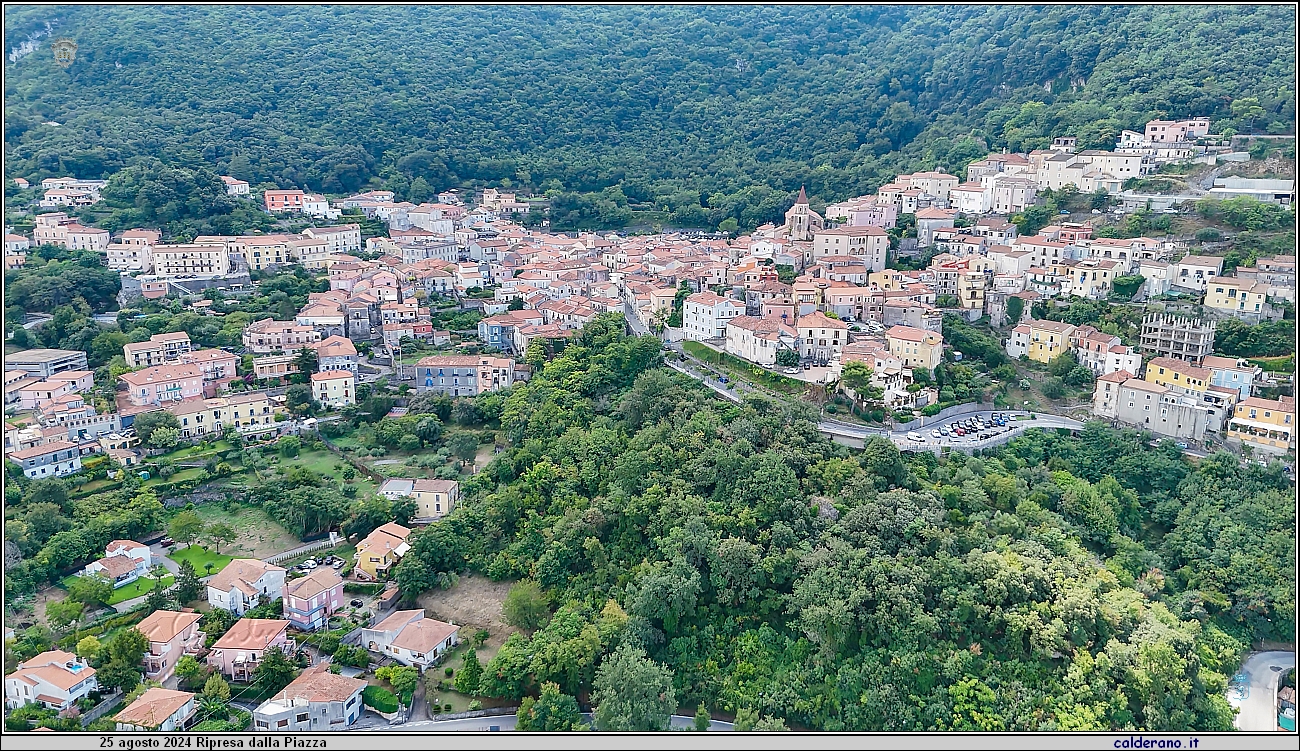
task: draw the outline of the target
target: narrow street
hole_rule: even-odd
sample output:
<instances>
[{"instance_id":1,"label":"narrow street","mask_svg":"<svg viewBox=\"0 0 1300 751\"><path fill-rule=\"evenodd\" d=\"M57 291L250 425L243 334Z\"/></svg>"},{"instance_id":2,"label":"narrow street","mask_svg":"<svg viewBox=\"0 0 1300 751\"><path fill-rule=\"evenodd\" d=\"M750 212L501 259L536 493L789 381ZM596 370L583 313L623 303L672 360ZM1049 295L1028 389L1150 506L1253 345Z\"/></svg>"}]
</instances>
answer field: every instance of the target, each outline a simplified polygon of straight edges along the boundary
<instances>
[{"instance_id":1,"label":"narrow street","mask_svg":"<svg viewBox=\"0 0 1300 751\"><path fill-rule=\"evenodd\" d=\"M1229 680L1228 702L1240 711L1234 722L1239 730L1250 732L1274 732L1278 730L1276 700L1277 688L1283 672L1296 666L1295 652L1271 651L1252 654L1244 662L1240 671Z\"/></svg>"}]
</instances>

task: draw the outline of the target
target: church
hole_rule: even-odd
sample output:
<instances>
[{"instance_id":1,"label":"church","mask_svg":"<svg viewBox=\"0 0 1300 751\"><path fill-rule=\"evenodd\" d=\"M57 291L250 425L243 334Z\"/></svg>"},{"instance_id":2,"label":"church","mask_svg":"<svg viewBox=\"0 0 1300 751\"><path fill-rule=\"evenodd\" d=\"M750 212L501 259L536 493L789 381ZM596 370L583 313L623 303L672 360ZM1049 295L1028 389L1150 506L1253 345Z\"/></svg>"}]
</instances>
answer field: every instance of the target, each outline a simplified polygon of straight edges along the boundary
<instances>
[{"instance_id":1,"label":"church","mask_svg":"<svg viewBox=\"0 0 1300 751\"><path fill-rule=\"evenodd\" d=\"M785 213L785 237L791 241L812 242L814 233L824 228L824 220L819 214L811 210L808 201L804 188L802 186L795 204Z\"/></svg>"}]
</instances>

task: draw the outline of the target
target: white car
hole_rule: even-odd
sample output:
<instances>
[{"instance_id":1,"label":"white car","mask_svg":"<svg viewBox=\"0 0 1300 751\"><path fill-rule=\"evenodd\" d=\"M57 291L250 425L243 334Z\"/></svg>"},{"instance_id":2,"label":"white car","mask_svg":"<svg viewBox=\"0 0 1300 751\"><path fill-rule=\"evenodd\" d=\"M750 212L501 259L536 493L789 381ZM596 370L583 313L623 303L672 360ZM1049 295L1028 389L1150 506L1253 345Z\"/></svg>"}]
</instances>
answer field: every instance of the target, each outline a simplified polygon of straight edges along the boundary
<instances>
[{"instance_id":1,"label":"white car","mask_svg":"<svg viewBox=\"0 0 1300 751\"><path fill-rule=\"evenodd\" d=\"M782 372L788 375L797 375L801 372L799 368L791 367L789 368L785 368Z\"/></svg>"},{"instance_id":2,"label":"white car","mask_svg":"<svg viewBox=\"0 0 1300 751\"><path fill-rule=\"evenodd\" d=\"M931 433L931 437L935 438L937 439L942 437L942 435L939 430L932 430Z\"/></svg>"},{"instance_id":3,"label":"white car","mask_svg":"<svg viewBox=\"0 0 1300 751\"><path fill-rule=\"evenodd\" d=\"M907 433L907 438L909 441L920 442L924 440L922 435L914 431Z\"/></svg>"}]
</instances>

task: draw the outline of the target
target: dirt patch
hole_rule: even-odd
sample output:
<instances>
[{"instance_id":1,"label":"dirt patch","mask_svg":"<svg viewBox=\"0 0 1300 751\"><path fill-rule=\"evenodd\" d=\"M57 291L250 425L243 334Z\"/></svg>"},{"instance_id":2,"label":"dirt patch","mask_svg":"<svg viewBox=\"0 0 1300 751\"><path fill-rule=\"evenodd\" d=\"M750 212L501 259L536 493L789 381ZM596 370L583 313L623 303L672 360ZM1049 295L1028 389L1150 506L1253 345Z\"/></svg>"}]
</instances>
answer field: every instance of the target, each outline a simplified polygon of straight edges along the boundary
<instances>
[{"instance_id":1,"label":"dirt patch","mask_svg":"<svg viewBox=\"0 0 1300 751\"><path fill-rule=\"evenodd\" d=\"M451 622L462 626L462 638L472 639L474 632L481 628L489 629L490 636L486 643L487 651L494 653L510 634L518 630L505 623L502 613L502 604L511 586L512 582L495 582L478 575L461 576L456 585L448 590L435 590L420 596L417 602L435 619Z\"/></svg>"},{"instance_id":2,"label":"dirt patch","mask_svg":"<svg viewBox=\"0 0 1300 751\"><path fill-rule=\"evenodd\" d=\"M248 557L260 559L298 547L302 544L296 537L259 508L239 508L236 513L232 514L214 505L206 504L195 509L205 523L222 522L230 525L238 535L234 542L222 548L223 553L237 557Z\"/></svg>"},{"instance_id":3,"label":"dirt patch","mask_svg":"<svg viewBox=\"0 0 1300 751\"><path fill-rule=\"evenodd\" d=\"M48 587L35 594L33 602L33 613L34 619L37 624L49 627L50 623L46 615L46 606L51 603L60 602L68 596L66 591L56 587Z\"/></svg>"}]
</instances>

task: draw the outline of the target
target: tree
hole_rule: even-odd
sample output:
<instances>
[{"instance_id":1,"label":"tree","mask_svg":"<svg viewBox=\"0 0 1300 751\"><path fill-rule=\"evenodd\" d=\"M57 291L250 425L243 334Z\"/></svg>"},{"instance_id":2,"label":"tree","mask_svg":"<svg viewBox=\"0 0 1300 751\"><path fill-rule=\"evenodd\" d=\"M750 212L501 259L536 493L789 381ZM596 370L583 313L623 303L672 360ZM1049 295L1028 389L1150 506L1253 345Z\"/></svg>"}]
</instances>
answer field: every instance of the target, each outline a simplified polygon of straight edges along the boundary
<instances>
[{"instance_id":1,"label":"tree","mask_svg":"<svg viewBox=\"0 0 1300 751\"><path fill-rule=\"evenodd\" d=\"M386 666L376 670L376 677L386 681L392 686L395 694L402 699L403 703L409 704L419 681L419 672L416 668L407 666Z\"/></svg>"},{"instance_id":2,"label":"tree","mask_svg":"<svg viewBox=\"0 0 1300 751\"><path fill-rule=\"evenodd\" d=\"M648 658L642 650L624 643L600 664L593 686L592 700L596 707L594 717L596 729L603 732L631 732L662 731L668 728L670 717L676 706L676 696L670 671Z\"/></svg>"},{"instance_id":3,"label":"tree","mask_svg":"<svg viewBox=\"0 0 1300 751\"><path fill-rule=\"evenodd\" d=\"M118 633L107 645L106 656L100 669L98 677L101 685L110 688L118 688L127 693L131 692L139 685L141 676L141 663L144 654L148 649L148 641L144 634L133 628L128 628Z\"/></svg>"},{"instance_id":4,"label":"tree","mask_svg":"<svg viewBox=\"0 0 1300 751\"><path fill-rule=\"evenodd\" d=\"M561 693L559 685L553 682L544 682L541 687L540 695L536 700L526 696L521 702L517 717L516 728L521 731L544 732L563 732L588 729L583 722L578 704L574 697Z\"/></svg>"},{"instance_id":5,"label":"tree","mask_svg":"<svg viewBox=\"0 0 1300 751\"><path fill-rule=\"evenodd\" d=\"M294 364L300 373L307 374L316 373L319 363L318 354L315 350L308 347L302 347L297 352L294 359Z\"/></svg>"},{"instance_id":6,"label":"tree","mask_svg":"<svg viewBox=\"0 0 1300 751\"><path fill-rule=\"evenodd\" d=\"M471 647L464 656L462 666L454 677L454 686L457 691L463 694L472 696L478 694L479 682L484 669L478 660L476 650Z\"/></svg>"},{"instance_id":7,"label":"tree","mask_svg":"<svg viewBox=\"0 0 1300 751\"><path fill-rule=\"evenodd\" d=\"M733 725L736 732L748 732L752 731L759 720L758 712L748 708L741 708L737 710Z\"/></svg>"},{"instance_id":8,"label":"tree","mask_svg":"<svg viewBox=\"0 0 1300 751\"><path fill-rule=\"evenodd\" d=\"M189 691L203 682L208 672L207 665L198 661L193 655L183 655L178 661L175 667L175 673L184 688ZM203 689L206 691L206 684ZM229 691L227 686L227 696Z\"/></svg>"},{"instance_id":9,"label":"tree","mask_svg":"<svg viewBox=\"0 0 1300 751\"><path fill-rule=\"evenodd\" d=\"M160 426L153 431L147 445L153 448L167 450L175 447L179 441L180 435L179 429L165 426Z\"/></svg>"},{"instance_id":10,"label":"tree","mask_svg":"<svg viewBox=\"0 0 1300 751\"><path fill-rule=\"evenodd\" d=\"M302 444L300 439L295 436L287 436L278 440L277 445L282 456L286 458L293 458L299 455Z\"/></svg>"},{"instance_id":11,"label":"tree","mask_svg":"<svg viewBox=\"0 0 1300 751\"><path fill-rule=\"evenodd\" d=\"M208 540L212 543L214 551L218 553L221 544L235 540L238 536L236 530L229 525L223 522L215 522L205 527L204 532Z\"/></svg>"},{"instance_id":12,"label":"tree","mask_svg":"<svg viewBox=\"0 0 1300 751\"><path fill-rule=\"evenodd\" d=\"M46 603L46 616L56 627L63 628L80 618L85 608L85 604L70 597L63 600Z\"/></svg>"},{"instance_id":13,"label":"tree","mask_svg":"<svg viewBox=\"0 0 1300 751\"><path fill-rule=\"evenodd\" d=\"M152 611L168 609L171 604L169 595L163 581L167 571L160 565L155 565L150 572L154 583L145 601L146 608Z\"/></svg>"},{"instance_id":14,"label":"tree","mask_svg":"<svg viewBox=\"0 0 1300 751\"><path fill-rule=\"evenodd\" d=\"M1063 398L1067 392L1063 379L1059 377L1053 376L1045 380L1043 387L1043 392L1046 397L1054 400Z\"/></svg>"},{"instance_id":15,"label":"tree","mask_svg":"<svg viewBox=\"0 0 1300 751\"><path fill-rule=\"evenodd\" d=\"M701 702L698 706L693 723L694 729L698 732L704 732L708 730L711 725L712 720L705 704Z\"/></svg>"},{"instance_id":16,"label":"tree","mask_svg":"<svg viewBox=\"0 0 1300 751\"><path fill-rule=\"evenodd\" d=\"M76 576L67 586L69 599L79 602L92 609L104 606L112 596L113 586L108 580L96 574Z\"/></svg>"},{"instance_id":17,"label":"tree","mask_svg":"<svg viewBox=\"0 0 1300 751\"><path fill-rule=\"evenodd\" d=\"M159 428L170 428L179 431L179 422L175 415L168 411L160 410L158 411L145 412L136 416L133 423L136 434L144 445L154 445L151 441L154 431Z\"/></svg>"},{"instance_id":18,"label":"tree","mask_svg":"<svg viewBox=\"0 0 1300 751\"><path fill-rule=\"evenodd\" d=\"M216 698L224 704L230 701L231 697L231 690L229 685L220 674L214 673L206 679L201 693L205 696Z\"/></svg>"},{"instance_id":19,"label":"tree","mask_svg":"<svg viewBox=\"0 0 1300 751\"><path fill-rule=\"evenodd\" d=\"M195 511L187 509L178 513L167 526L169 536L176 542L188 546L194 543L203 533L205 524Z\"/></svg>"},{"instance_id":20,"label":"tree","mask_svg":"<svg viewBox=\"0 0 1300 751\"><path fill-rule=\"evenodd\" d=\"M1230 108L1233 115L1243 126L1248 131L1253 129L1255 120L1266 115L1266 111L1260 106L1260 101L1258 97L1243 97L1232 101Z\"/></svg>"},{"instance_id":21,"label":"tree","mask_svg":"<svg viewBox=\"0 0 1300 751\"><path fill-rule=\"evenodd\" d=\"M429 445L436 444L442 436L443 428L442 422L435 416L429 416L419 420L416 424L415 434L419 439Z\"/></svg>"},{"instance_id":22,"label":"tree","mask_svg":"<svg viewBox=\"0 0 1300 751\"><path fill-rule=\"evenodd\" d=\"M178 603L183 604L189 603L199 598L204 590L203 586L192 563L188 560L183 560L178 567L178 571L174 578L175 584L174 593Z\"/></svg>"},{"instance_id":23,"label":"tree","mask_svg":"<svg viewBox=\"0 0 1300 751\"><path fill-rule=\"evenodd\" d=\"M1008 325L1015 325L1019 323L1024 311L1024 299L1018 296L1012 295L1007 298L1005 307L1008 323Z\"/></svg>"},{"instance_id":24,"label":"tree","mask_svg":"<svg viewBox=\"0 0 1300 751\"><path fill-rule=\"evenodd\" d=\"M272 693L280 691L294 679L296 670L293 664L279 647L273 647L264 651L261 661L255 671L255 683L263 692Z\"/></svg>"},{"instance_id":25,"label":"tree","mask_svg":"<svg viewBox=\"0 0 1300 751\"><path fill-rule=\"evenodd\" d=\"M286 389L285 398L286 408L293 414L300 416L308 416L314 413L319 407L313 396L311 386L304 384L293 384Z\"/></svg>"},{"instance_id":26,"label":"tree","mask_svg":"<svg viewBox=\"0 0 1300 751\"><path fill-rule=\"evenodd\" d=\"M786 348L782 348L778 350L776 357L776 364L785 367L794 367L799 365L800 359L797 351Z\"/></svg>"},{"instance_id":27,"label":"tree","mask_svg":"<svg viewBox=\"0 0 1300 751\"><path fill-rule=\"evenodd\" d=\"M502 605L503 616L508 624L527 631L534 631L542 626L550 615L549 607L544 594L538 584L534 580L526 579L518 582L511 587Z\"/></svg>"},{"instance_id":28,"label":"tree","mask_svg":"<svg viewBox=\"0 0 1300 751\"><path fill-rule=\"evenodd\" d=\"M92 635L84 637L78 641L75 648L76 654L84 660L93 661L98 657L102 649L102 645L99 639Z\"/></svg>"},{"instance_id":29,"label":"tree","mask_svg":"<svg viewBox=\"0 0 1300 751\"><path fill-rule=\"evenodd\" d=\"M447 443L452 452L460 461L462 467L468 462L472 462L476 457L478 446L478 440L472 433L466 432L460 432L451 436Z\"/></svg>"}]
</instances>

